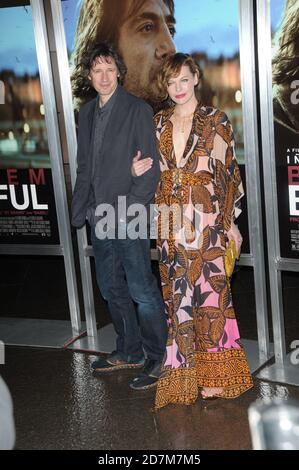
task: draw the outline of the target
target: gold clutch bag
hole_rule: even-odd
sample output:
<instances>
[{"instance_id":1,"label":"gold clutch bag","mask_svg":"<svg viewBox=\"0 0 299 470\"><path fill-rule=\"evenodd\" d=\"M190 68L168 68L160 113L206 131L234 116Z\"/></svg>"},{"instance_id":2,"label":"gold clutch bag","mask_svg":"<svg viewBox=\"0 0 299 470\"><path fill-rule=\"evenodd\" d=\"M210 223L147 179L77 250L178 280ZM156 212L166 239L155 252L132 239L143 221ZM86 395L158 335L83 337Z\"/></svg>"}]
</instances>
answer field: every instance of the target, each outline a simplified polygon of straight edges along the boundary
<instances>
[{"instance_id":1,"label":"gold clutch bag","mask_svg":"<svg viewBox=\"0 0 299 470\"><path fill-rule=\"evenodd\" d=\"M230 240L225 251L224 258L224 265L226 274L229 279L231 277L233 273L236 260L239 258L240 254L241 253L237 251L235 243L233 240Z\"/></svg>"}]
</instances>

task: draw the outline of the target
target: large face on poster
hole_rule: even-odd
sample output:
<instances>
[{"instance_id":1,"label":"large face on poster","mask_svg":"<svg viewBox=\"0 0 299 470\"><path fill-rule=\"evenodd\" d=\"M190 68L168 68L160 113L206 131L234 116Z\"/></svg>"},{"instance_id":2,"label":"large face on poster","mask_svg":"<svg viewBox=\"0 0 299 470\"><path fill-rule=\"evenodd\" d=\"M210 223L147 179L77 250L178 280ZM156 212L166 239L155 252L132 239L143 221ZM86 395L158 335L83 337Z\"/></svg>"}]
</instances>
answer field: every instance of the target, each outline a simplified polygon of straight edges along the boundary
<instances>
[{"instance_id":1,"label":"large face on poster","mask_svg":"<svg viewBox=\"0 0 299 470\"><path fill-rule=\"evenodd\" d=\"M112 43L121 54L127 67L127 72L123 85L130 92L146 100L157 111L166 105L159 93L156 81L157 73L165 56L178 51L192 54L203 71L204 75L199 92L198 99L207 105L215 106L226 112L233 126L236 143L236 151L238 162L241 166L242 178L245 183L242 105L242 96L240 79L238 13L238 0L162 0L80 0L64 0L62 4L66 37L71 67L71 77L75 108L79 108L85 102L96 95L82 72L81 63L88 49L95 43L106 40ZM248 228L246 213L246 202L244 197L243 212L239 220L244 239L243 250L249 252Z\"/></svg>"},{"instance_id":2,"label":"large face on poster","mask_svg":"<svg viewBox=\"0 0 299 470\"><path fill-rule=\"evenodd\" d=\"M276 0L271 2L272 31L274 31L273 44L273 98L274 120L275 146L277 181L281 256L287 258L299 258L299 252L299 0Z\"/></svg>"},{"instance_id":3,"label":"large face on poster","mask_svg":"<svg viewBox=\"0 0 299 470\"><path fill-rule=\"evenodd\" d=\"M67 43L72 70L71 75L74 100L77 107L96 94L82 71L81 64L87 50L95 43L106 40L114 44L122 56L127 67L127 72L123 85L130 92L147 100L156 111L163 106L156 82L157 73L164 57L178 51L192 54L204 72L204 79L202 83L199 97L205 104L219 107L227 113L233 125L237 144L237 155L240 164L244 162L240 73L239 60L238 0L212 0L208 2L204 0L103 0L64 0L62 6Z\"/></svg>"},{"instance_id":4,"label":"large face on poster","mask_svg":"<svg viewBox=\"0 0 299 470\"><path fill-rule=\"evenodd\" d=\"M0 76L0 216L0 243L30 244L35 243L42 244L59 243L54 195L43 104L35 48L31 9L29 5L0 9L0 28L1 34L0 53L1 57ZM12 30L16 33L11 34Z\"/></svg>"}]
</instances>

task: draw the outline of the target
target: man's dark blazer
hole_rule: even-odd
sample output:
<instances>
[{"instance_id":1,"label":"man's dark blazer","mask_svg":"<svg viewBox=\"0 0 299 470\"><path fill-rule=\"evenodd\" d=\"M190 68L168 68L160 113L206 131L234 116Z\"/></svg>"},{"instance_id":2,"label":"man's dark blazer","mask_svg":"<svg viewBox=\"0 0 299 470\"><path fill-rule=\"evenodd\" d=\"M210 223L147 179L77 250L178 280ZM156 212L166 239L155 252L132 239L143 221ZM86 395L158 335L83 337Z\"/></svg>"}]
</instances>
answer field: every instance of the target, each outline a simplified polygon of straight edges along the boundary
<instances>
[{"instance_id":1,"label":"man's dark blazer","mask_svg":"<svg viewBox=\"0 0 299 470\"><path fill-rule=\"evenodd\" d=\"M98 182L99 186L100 201L95 202L116 205L118 196L126 196L127 206L134 203L139 203L146 206L152 202L160 175L159 164L159 159L153 121L153 115L151 107L142 100L126 92L122 87L118 86L116 97L105 132L100 155L99 178ZM81 107L79 114L78 144L77 157L77 177L72 200L72 226L79 227L84 225L90 201L92 186L92 138L94 113L97 101L94 99ZM151 156L153 160L152 168L142 176L132 178L131 171L132 160L139 149L143 157Z\"/></svg>"}]
</instances>

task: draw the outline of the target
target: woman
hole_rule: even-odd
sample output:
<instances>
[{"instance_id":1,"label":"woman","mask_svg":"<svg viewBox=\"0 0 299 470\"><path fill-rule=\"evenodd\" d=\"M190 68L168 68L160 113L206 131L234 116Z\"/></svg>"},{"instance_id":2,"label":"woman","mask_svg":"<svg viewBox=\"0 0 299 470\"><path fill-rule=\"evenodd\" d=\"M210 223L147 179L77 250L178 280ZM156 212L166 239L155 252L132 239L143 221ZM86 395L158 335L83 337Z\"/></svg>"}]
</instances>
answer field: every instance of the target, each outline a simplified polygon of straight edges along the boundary
<instances>
[{"instance_id":1,"label":"woman","mask_svg":"<svg viewBox=\"0 0 299 470\"><path fill-rule=\"evenodd\" d=\"M159 213L157 246L159 251L159 264L161 280L169 327L168 342L161 375L158 382L155 407L160 408L170 403L192 404L196 399L200 387L202 398L209 399L217 397L234 398L252 387L252 380L244 352L240 344L238 328L232 303L229 282L224 269L224 253L228 240L234 240L239 250L243 239L234 221L241 211L239 205L243 190L235 154L232 127L226 115L217 109L206 107L197 102L194 88L199 84L202 74L192 57L186 54L177 53L167 59L160 70L158 80L161 88L174 104L168 109L160 111L154 118L160 154L161 179L156 194L156 202ZM139 176L150 168L151 162L150 158L142 160L135 158L132 169L134 176ZM165 207L169 209L169 221L165 219Z\"/></svg>"}]
</instances>

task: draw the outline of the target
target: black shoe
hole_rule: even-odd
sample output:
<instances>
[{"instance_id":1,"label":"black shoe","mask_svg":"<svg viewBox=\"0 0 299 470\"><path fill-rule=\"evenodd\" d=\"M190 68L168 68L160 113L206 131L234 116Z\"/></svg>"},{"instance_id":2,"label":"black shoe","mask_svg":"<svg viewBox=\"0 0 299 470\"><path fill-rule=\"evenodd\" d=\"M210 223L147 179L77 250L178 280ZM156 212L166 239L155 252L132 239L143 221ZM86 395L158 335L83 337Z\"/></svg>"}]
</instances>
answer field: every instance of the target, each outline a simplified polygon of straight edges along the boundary
<instances>
[{"instance_id":1,"label":"black shoe","mask_svg":"<svg viewBox=\"0 0 299 470\"><path fill-rule=\"evenodd\" d=\"M160 360L146 359L144 367L140 375L134 379L130 384L130 387L135 390L145 390L156 386L158 380L160 376L162 363Z\"/></svg>"},{"instance_id":2,"label":"black shoe","mask_svg":"<svg viewBox=\"0 0 299 470\"><path fill-rule=\"evenodd\" d=\"M147 358L145 361L143 371L142 369L142 373L150 376L159 378L161 373L162 360L155 360Z\"/></svg>"},{"instance_id":3,"label":"black shoe","mask_svg":"<svg viewBox=\"0 0 299 470\"><path fill-rule=\"evenodd\" d=\"M134 390L144 390L152 388L156 386L157 385L158 377L151 377L147 375L141 375L137 377L130 383L130 387Z\"/></svg>"},{"instance_id":4,"label":"black shoe","mask_svg":"<svg viewBox=\"0 0 299 470\"><path fill-rule=\"evenodd\" d=\"M95 361L91 364L91 368L96 372L109 372L114 370L129 369L140 368L144 366L144 359L137 361L128 361L123 359L118 352L115 351L106 357L100 357Z\"/></svg>"}]
</instances>

